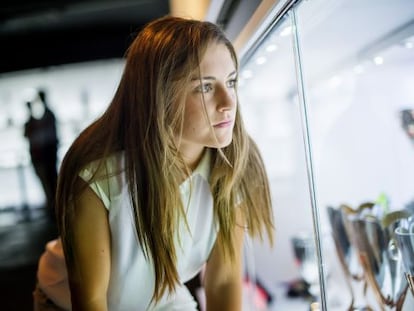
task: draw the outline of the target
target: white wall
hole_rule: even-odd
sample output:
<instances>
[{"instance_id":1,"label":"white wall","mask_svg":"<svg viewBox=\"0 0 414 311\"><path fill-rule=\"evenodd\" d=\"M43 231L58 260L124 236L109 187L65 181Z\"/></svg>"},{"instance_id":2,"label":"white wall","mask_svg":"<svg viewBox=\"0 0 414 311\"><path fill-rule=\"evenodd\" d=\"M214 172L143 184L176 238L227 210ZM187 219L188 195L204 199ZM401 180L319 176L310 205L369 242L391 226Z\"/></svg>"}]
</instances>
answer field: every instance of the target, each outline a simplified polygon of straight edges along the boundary
<instances>
[{"instance_id":1,"label":"white wall","mask_svg":"<svg viewBox=\"0 0 414 311\"><path fill-rule=\"evenodd\" d=\"M0 76L0 139L2 143L0 147L0 208L19 206L25 203L36 206L43 204L44 200L44 195L31 166L28 151L28 143L23 136L23 126L28 115L25 102L33 97L34 90L39 87L46 89L48 93L48 102L50 107L56 115L60 142L59 156L62 157L70 144L79 132L83 128L101 113L109 103L115 91L123 70L123 60L109 60L103 61L54 67L50 68L5 74ZM22 182L26 183L24 192L21 188Z\"/></svg>"}]
</instances>

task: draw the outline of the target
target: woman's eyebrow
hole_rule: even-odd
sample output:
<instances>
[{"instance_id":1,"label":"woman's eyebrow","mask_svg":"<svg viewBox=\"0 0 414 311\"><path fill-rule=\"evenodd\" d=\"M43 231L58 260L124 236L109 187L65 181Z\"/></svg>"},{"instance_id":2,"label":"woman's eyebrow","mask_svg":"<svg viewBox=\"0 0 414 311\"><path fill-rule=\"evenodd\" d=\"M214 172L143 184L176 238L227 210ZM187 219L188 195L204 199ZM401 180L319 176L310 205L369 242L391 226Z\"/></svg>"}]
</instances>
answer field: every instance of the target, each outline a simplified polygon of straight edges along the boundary
<instances>
[{"instance_id":1,"label":"woman's eyebrow","mask_svg":"<svg viewBox=\"0 0 414 311\"><path fill-rule=\"evenodd\" d=\"M217 79L213 76L203 76L199 78L198 77L194 77L190 80L192 81L203 80L215 80ZM232 76L237 74L237 71L236 70L232 71L232 72L228 74L227 78L231 77Z\"/></svg>"},{"instance_id":2,"label":"woman's eyebrow","mask_svg":"<svg viewBox=\"0 0 414 311\"><path fill-rule=\"evenodd\" d=\"M237 70L235 70L231 72L228 76L229 77L234 76L232 75L237 75Z\"/></svg>"}]
</instances>

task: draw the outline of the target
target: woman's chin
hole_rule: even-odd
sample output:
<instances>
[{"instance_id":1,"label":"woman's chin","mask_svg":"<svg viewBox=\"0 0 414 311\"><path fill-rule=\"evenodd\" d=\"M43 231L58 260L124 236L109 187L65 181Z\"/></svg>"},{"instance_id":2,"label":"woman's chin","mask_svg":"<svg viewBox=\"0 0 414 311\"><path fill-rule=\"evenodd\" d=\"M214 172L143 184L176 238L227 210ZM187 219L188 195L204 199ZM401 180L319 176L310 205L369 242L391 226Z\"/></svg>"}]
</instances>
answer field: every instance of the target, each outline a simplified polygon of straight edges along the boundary
<instances>
[{"instance_id":1,"label":"woman's chin","mask_svg":"<svg viewBox=\"0 0 414 311\"><path fill-rule=\"evenodd\" d=\"M230 145L232 141L232 137L231 137L227 139L222 139L217 141L214 147L215 148L224 148Z\"/></svg>"}]
</instances>

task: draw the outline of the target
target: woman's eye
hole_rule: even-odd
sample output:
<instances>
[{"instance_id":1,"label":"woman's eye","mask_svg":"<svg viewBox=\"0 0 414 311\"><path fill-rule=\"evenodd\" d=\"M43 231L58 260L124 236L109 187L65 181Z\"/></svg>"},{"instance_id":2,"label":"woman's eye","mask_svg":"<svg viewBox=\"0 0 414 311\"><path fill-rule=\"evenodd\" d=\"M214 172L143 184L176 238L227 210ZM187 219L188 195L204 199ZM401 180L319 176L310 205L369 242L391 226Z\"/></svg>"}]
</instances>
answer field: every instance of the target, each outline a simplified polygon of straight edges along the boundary
<instances>
[{"instance_id":1,"label":"woman's eye","mask_svg":"<svg viewBox=\"0 0 414 311\"><path fill-rule=\"evenodd\" d=\"M237 79L231 79L233 80L229 80L227 83L227 87L231 88L235 88L237 84Z\"/></svg>"},{"instance_id":2,"label":"woman's eye","mask_svg":"<svg viewBox=\"0 0 414 311\"><path fill-rule=\"evenodd\" d=\"M211 84L203 84L199 86L196 89L197 92L207 93L211 91L212 89L212 88Z\"/></svg>"}]
</instances>

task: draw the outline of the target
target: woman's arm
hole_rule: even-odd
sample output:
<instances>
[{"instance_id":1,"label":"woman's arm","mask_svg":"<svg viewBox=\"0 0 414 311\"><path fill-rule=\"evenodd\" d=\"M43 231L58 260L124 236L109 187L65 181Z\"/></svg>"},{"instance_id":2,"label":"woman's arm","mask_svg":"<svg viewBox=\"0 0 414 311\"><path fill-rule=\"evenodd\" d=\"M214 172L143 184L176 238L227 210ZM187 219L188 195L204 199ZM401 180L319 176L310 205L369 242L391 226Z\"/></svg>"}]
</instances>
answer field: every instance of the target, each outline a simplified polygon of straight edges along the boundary
<instances>
[{"instance_id":1,"label":"woman's arm","mask_svg":"<svg viewBox=\"0 0 414 311\"><path fill-rule=\"evenodd\" d=\"M239 215L237 223L241 225L235 227L235 237L234 242L235 256L235 260L231 262L224 260L224 256L221 247L216 243L206 265L204 280L204 284L206 296L206 302L207 310L215 310L238 311L242 310L242 284L243 280L242 269L242 260L243 244L244 230L240 215ZM241 209L238 209L239 214Z\"/></svg>"},{"instance_id":2,"label":"woman's arm","mask_svg":"<svg viewBox=\"0 0 414 311\"><path fill-rule=\"evenodd\" d=\"M75 215L71 230L70 238L72 242L71 247L73 251L73 262L67 262L69 282L71 293L72 310L76 311L81 310L96 310L103 311L107 310L107 290L109 281L110 269L110 234L108 218L108 213L102 202L95 194L90 187L86 187L77 199L75 203Z\"/></svg>"}]
</instances>

